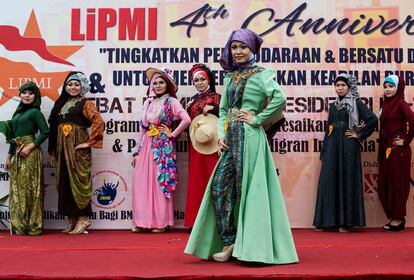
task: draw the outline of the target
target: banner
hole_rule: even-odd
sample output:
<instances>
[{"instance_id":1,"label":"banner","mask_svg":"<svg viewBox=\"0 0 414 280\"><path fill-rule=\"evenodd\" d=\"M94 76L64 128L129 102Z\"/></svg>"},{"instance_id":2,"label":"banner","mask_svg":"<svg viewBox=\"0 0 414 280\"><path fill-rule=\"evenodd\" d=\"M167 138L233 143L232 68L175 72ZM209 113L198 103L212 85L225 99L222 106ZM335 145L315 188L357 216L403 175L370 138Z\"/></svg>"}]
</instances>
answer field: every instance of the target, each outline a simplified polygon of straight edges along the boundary
<instances>
[{"instance_id":1,"label":"banner","mask_svg":"<svg viewBox=\"0 0 414 280\"><path fill-rule=\"evenodd\" d=\"M179 88L178 97L184 108L195 92L188 73L194 63L206 63L215 73L218 93L222 93L225 73L218 63L224 46L232 30L244 27L251 29L263 37L264 43L256 58L259 65L275 71L277 80L287 97L285 110L286 122L270 144L280 179L291 225L296 228L307 228L312 226L318 179L321 165L319 157L329 105L336 97L333 82L339 73L350 73L358 78L361 98L377 115L382 103L382 80L389 74L403 75L406 82L405 100L412 106L414 77L412 65L414 61L414 22L411 2L374 0L360 2L319 0L315 1L179 1L51 1L41 0L3 3L0 16L0 120L10 119L19 102L18 87L30 79L40 87L42 95L42 112L48 117L68 72L78 70L88 74L92 87L87 97L95 103L105 122L104 149L93 149L93 178L94 190L92 198L93 215L92 229L125 229L131 227L132 156L137 140L143 104L148 84L144 71L149 67L170 67ZM378 163L376 159L378 150L378 131L361 144L367 227L381 227L386 221L377 193ZM174 197L176 227L183 227L188 173L188 135L184 132L176 143L178 159L179 182ZM57 196L55 180L55 169L51 167L44 142L45 178L45 227L51 229L63 228L64 217L57 213ZM7 226L8 213L7 200L9 175L4 170L8 147L0 135L0 198L0 228ZM407 206L407 226L414 226L412 191Z\"/></svg>"}]
</instances>

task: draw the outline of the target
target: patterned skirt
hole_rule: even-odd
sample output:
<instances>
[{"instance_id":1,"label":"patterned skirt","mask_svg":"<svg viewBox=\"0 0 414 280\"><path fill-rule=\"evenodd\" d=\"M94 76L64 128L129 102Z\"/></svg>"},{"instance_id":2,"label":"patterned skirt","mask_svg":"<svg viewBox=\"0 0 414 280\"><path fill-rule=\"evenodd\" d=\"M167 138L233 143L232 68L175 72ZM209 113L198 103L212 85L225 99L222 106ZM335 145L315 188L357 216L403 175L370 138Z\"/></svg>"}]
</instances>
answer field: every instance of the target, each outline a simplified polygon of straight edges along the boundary
<instances>
[{"instance_id":1,"label":"patterned skirt","mask_svg":"<svg viewBox=\"0 0 414 280\"><path fill-rule=\"evenodd\" d=\"M91 175L92 167L92 156L90 147L88 148L75 150L76 146L87 141L89 136L86 128L75 124L70 124L72 129L66 136L63 132L63 124L58 125L57 150L57 187L59 196L58 201L58 212L72 218L77 218L81 216L91 216L91 200L93 188Z\"/></svg>"},{"instance_id":2,"label":"patterned skirt","mask_svg":"<svg viewBox=\"0 0 414 280\"><path fill-rule=\"evenodd\" d=\"M27 145L33 142L34 137L31 135L15 138L17 145L15 153L12 162L10 174L10 193L9 202L11 226L14 233L21 235L38 235L42 233L43 227L43 207L44 195L43 172L43 161L41 149L37 147L25 158L19 156L19 146L23 145Z\"/></svg>"}]
</instances>

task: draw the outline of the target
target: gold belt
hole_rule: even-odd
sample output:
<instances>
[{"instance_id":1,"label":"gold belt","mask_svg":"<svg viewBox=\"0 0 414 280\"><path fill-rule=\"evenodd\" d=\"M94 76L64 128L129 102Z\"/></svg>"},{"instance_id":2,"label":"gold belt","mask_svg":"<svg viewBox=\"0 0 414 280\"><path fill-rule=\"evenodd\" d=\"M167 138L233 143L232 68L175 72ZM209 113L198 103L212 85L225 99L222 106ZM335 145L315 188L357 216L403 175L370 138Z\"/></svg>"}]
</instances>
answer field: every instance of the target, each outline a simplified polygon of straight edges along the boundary
<instances>
[{"instance_id":1,"label":"gold belt","mask_svg":"<svg viewBox=\"0 0 414 280\"><path fill-rule=\"evenodd\" d=\"M27 136L16 137L11 139L10 142L14 143L16 147L16 151L18 152L27 144L33 143L34 135L25 135Z\"/></svg>"}]
</instances>

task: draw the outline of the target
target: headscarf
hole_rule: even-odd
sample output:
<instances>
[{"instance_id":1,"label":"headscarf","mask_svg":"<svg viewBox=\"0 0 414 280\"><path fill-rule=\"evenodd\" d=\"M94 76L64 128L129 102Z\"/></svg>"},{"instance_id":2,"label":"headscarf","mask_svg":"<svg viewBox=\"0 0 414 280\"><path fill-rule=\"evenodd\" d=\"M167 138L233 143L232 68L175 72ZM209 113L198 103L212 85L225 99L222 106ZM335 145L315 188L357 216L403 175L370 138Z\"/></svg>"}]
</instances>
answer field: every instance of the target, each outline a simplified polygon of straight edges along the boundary
<instances>
[{"instance_id":1,"label":"headscarf","mask_svg":"<svg viewBox=\"0 0 414 280\"><path fill-rule=\"evenodd\" d=\"M349 128L353 131L358 132L365 126L364 122L359 119L359 114L356 102L357 99L359 99L359 95L357 87L357 80L354 76L344 73L337 76L335 80L335 85L339 81L344 81L348 85L349 89L347 94L343 98L337 97L335 101L335 105L337 110L341 110L345 108L348 112L349 118Z\"/></svg>"},{"instance_id":2,"label":"headscarf","mask_svg":"<svg viewBox=\"0 0 414 280\"><path fill-rule=\"evenodd\" d=\"M224 48L222 55L220 59L220 64L225 71L234 71L238 69L247 67L254 63L254 55L258 53L263 42L262 38L252 31L248 29L240 29L233 31L228 40ZM231 45L233 41L238 41L243 43L247 45L250 50L251 50L252 54L247 63L240 65L234 62L232 58L231 49Z\"/></svg>"},{"instance_id":3,"label":"headscarf","mask_svg":"<svg viewBox=\"0 0 414 280\"><path fill-rule=\"evenodd\" d=\"M200 69L196 70L196 72L194 72L192 76L192 80L194 80L194 78L198 75L202 75L200 76L204 77L208 82L209 80L208 74L203 70Z\"/></svg>"},{"instance_id":4,"label":"headscarf","mask_svg":"<svg viewBox=\"0 0 414 280\"><path fill-rule=\"evenodd\" d=\"M338 81L342 81L346 83L348 87L350 87L349 80L342 75L340 75L336 77L335 82L335 86Z\"/></svg>"},{"instance_id":5,"label":"headscarf","mask_svg":"<svg viewBox=\"0 0 414 280\"><path fill-rule=\"evenodd\" d=\"M397 75L391 75L387 76L384 80L383 85L385 85L385 83L389 83L394 86L392 87L396 87L398 86L399 78Z\"/></svg>"},{"instance_id":6,"label":"headscarf","mask_svg":"<svg viewBox=\"0 0 414 280\"><path fill-rule=\"evenodd\" d=\"M200 74L204 76L209 82L209 88L211 92L216 92L215 85L215 79L211 69L204 64L194 64L190 71L191 80L195 80L194 79L197 74Z\"/></svg>"},{"instance_id":7,"label":"headscarf","mask_svg":"<svg viewBox=\"0 0 414 280\"><path fill-rule=\"evenodd\" d=\"M385 79L383 84L388 83L392 83L390 84L396 83L397 90L395 95L391 97L385 97L384 95L384 99L380 116L380 121L383 125L385 123L388 115L397 107L398 103L402 100L404 100L404 96L405 82L402 76L390 75Z\"/></svg>"},{"instance_id":8,"label":"headscarf","mask_svg":"<svg viewBox=\"0 0 414 280\"><path fill-rule=\"evenodd\" d=\"M58 116L61 110L64 105L72 96L66 91L66 87L67 83L71 80L78 80L81 84L82 88L80 96L83 98L84 94L88 92L90 88L88 79L84 73L77 71L72 71L66 77L62 87L61 93L59 97L56 101L51 111L48 121L50 124L49 149L49 154L55 151L56 146L57 130L57 126L58 126L57 122Z\"/></svg>"},{"instance_id":9,"label":"headscarf","mask_svg":"<svg viewBox=\"0 0 414 280\"><path fill-rule=\"evenodd\" d=\"M34 108L36 108L40 110L41 100L41 96L40 91L37 85L33 82L29 81L22 85L19 89L19 95L23 93L24 91L29 90L33 92L35 96L34 101L30 104L25 104L22 102L20 102L17 108L13 114L13 118L17 113L22 113L29 109ZM0 121L0 133L4 134L6 138L6 142L9 143L13 136L13 132L11 120L7 120L9 121Z\"/></svg>"},{"instance_id":10,"label":"headscarf","mask_svg":"<svg viewBox=\"0 0 414 280\"><path fill-rule=\"evenodd\" d=\"M171 96L175 98L177 98L176 93L177 86L176 85L171 70L165 67L160 69L155 69L156 71L155 72L150 79L147 91L147 96L151 98L156 98L157 96L154 90L153 83L157 78L161 78L165 81L167 86L165 94L167 93ZM148 78L148 73L147 76Z\"/></svg>"},{"instance_id":11,"label":"headscarf","mask_svg":"<svg viewBox=\"0 0 414 280\"><path fill-rule=\"evenodd\" d=\"M28 90L33 92L35 96L33 103L29 104L25 104L21 101L18 106L13 115L13 117L17 114L25 111L31 108L36 108L40 110L41 100L41 96L40 91L37 85L33 82L29 81L22 85L19 89L19 97L24 91Z\"/></svg>"},{"instance_id":12,"label":"headscarf","mask_svg":"<svg viewBox=\"0 0 414 280\"><path fill-rule=\"evenodd\" d=\"M72 75L67 78L65 85L64 83L65 88L69 82L73 80L79 81L81 85L81 92L80 94L82 97L86 95L86 93L88 93L90 89L90 83L88 79L85 74L81 72L78 72Z\"/></svg>"}]
</instances>

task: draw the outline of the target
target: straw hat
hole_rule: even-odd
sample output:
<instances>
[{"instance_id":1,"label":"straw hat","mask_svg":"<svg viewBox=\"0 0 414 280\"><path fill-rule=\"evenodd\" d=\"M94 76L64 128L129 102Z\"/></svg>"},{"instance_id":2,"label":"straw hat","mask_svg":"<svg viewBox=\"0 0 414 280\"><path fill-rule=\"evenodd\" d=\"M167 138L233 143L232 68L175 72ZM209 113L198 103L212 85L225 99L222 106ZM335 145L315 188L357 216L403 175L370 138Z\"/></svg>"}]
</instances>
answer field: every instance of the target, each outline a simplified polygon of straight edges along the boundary
<instances>
[{"instance_id":1,"label":"straw hat","mask_svg":"<svg viewBox=\"0 0 414 280\"><path fill-rule=\"evenodd\" d=\"M202 154L211 154L217 152L218 148L217 124L218 118L214 115L209 113L205 116L201 114L192 120L191 124L189 129L190 139L195 150Z\"/></svg>"},{"instance_id":2,"label":"straw hat","mask_svg":"<svg viewBox=\"0 0 414 280\"><path fill-rule=\"evenodd\" d=\"M171 94L175 94L178 90L178 88L174 80L172 75L172 71L167 68L158 69L151 67L146 70L146 76L150 82L153 76L153 75L157 73L162 75L162 76L166 78L168 85L169 83L168 88L172 89L173 92L169 93Z\"/></svg>"}]
</instances>

